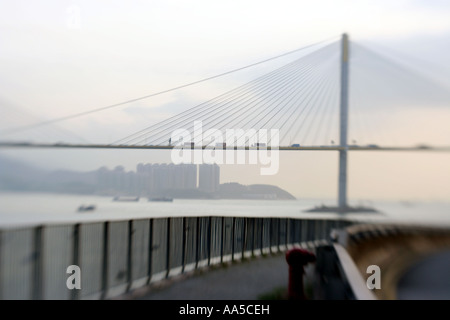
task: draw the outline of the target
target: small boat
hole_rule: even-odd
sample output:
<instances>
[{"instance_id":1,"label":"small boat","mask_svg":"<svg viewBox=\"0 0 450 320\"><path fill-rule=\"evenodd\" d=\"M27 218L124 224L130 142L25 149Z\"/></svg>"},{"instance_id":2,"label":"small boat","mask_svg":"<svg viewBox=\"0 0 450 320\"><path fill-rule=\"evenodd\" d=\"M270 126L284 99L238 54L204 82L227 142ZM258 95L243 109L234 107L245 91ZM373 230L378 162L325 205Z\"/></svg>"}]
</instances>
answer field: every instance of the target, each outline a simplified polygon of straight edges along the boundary
<instances>
[{"instance_id":1,"label":"small boat","mask_svg":"<svg viewBox=\"0 0 450 320\"><path fill-rule=\"evenodd\" d=\"M126 201L130 202L134 201L135 202L139 201L140 198L139 197L135 197L119 196L115 196L113 199L113 201Z\"/></svg>"},{"instance_id":2,"label":"small boat","mask_svg":"<svg viewBox=\"0 0 450 320\"><path fill-rule=\"evenodd\" d=\"M93 211L97 208L96 207L95 205L91 205L85 206L86 205L82 205L78 208L78 212L82 212Z\"/></svg>"},{"instance_id":3,"label":"small boat","mask_svg":"<svg viewBox=\"0 0 450 320\"><path fill-rule=\"evenodd\" d=\"M154 198L150 198L147 200L152 201L167 202L173 202L173 198L163 197L158 197Z\"/></svg>"}]
</instances>

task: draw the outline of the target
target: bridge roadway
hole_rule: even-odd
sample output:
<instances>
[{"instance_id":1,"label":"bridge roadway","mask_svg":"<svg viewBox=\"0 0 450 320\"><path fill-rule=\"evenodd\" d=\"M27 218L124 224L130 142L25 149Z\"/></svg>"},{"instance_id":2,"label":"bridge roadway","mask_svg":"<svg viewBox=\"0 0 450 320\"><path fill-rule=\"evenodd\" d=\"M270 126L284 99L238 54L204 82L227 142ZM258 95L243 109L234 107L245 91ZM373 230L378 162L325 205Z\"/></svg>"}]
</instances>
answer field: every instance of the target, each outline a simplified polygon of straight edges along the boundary
<instances>
[{"instance_id":1,"label":"bridge roadway","mask_svg":"<svg viewBox=\"0 0 450 320\"><path fill-rule=\"evenodd\" d=\"M450 152L450 146L428 146L424 145L420 146L410 146L405 147L401 146L395 147L349 145L348 147L338 146L279 146L273 148L282 151L337 151L346 149L350 151L420 151L443 152ZM99 144L79 144L57 143L39 143L17 142L0 142L0 148L64 148L87 149L138 149L143 150L147 149L164 150L174 149L174 146L164 145L121 145ZM263 147L235 146L230 149L239 150L254 150L263 149L272 150L271 146ZM207 149L207 146L195 146L189 149Z\"/></svg>"}]
</instances>

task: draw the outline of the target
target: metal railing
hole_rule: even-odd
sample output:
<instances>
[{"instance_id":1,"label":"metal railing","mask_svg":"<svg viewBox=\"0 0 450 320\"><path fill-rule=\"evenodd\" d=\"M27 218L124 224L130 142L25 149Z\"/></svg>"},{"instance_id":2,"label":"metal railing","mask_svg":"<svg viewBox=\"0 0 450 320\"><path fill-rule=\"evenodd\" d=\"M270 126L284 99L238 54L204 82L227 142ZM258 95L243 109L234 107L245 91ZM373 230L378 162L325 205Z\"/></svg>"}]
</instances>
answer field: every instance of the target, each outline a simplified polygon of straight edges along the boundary
<instances>
[{"instance_id":1,"label":"metal railing","mask_svg":"<svg viewBox=\"0 0 450 320\"><path fill-rule=\"evenodd\" d=\"M104 299L114 297L132 290L178 274L207 266L254 256L284 251L295 245L313 244L318 240L328 240L331 229L346 227L353 222L343 219L328 220L320 219L265 218L206 216L208 217L176 217L141 219L121 221L90 222L74 224L53 224L0 230L0 299ZM68 289L66 283L69 275L66 268L71 265L78 265L81 271L81 289Z\"/></svg>"}]
</instances>

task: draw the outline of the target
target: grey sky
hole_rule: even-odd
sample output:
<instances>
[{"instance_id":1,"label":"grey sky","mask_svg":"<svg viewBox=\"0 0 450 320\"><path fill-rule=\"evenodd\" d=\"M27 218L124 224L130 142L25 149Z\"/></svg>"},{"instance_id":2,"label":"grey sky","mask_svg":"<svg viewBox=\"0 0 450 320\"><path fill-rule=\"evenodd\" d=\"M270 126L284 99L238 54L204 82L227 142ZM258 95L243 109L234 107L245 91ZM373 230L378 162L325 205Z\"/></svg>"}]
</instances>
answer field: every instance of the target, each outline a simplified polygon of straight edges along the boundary
<instances>
[{"instance_id":1,"label":"grey sky","mask_svg":"<svg viewBox=\"0 0 450 320\"><path fill-rule=\"evenodd\" d=\"M0 120L3 128L32 123L37 119L51 119L108 105L152 93L236 68L346 32L350 34L351 40L373 44L380 44L398 53L423 61L421 67L441 79L448 79L450 39L450 6L447 1L388 0L244 1L1 1L0 6L0 93L1 112L7 115ZM59 123L59 129L42 128L34 131L24 132L22 137L31 139L55 133L61 139L65 139L67 130L91 142L112 142L162 119L204 101L274 68L279 62L274 63L175 93L157 97L93 115ZM16 155L45 166L92 169L104 163L111 165L123 163L132 169L137 162L164 161L168 156L157 153L147 157L123 155L111 158L110 153L101 153L43 152L31 154L26 152L8 151L8 155ZM253 175L243 178L246 182L261 181L277 184L298 195L307 193L333 195L334 177L324 179L322 184L316 184L318 175L325 177L327 172L335 172L335 156L323 162L323 167L317 168L317 176L289 177L289 171L304 157L299 155L286 160L291 164L276 177L271 179ZM398 116L404 128L396 126L391 129L407 131L420 125L425 115L411 112L406 123L401 115L392 115L388 120ZM224 168L225 180L236 180L242 177L240 168ZM428 123L449 117L448 111L426 113ZM427 130L429 139L445 137L448 131ZM361 191L362 196L374 194L389 196L380 185L376 191ZM306 182L316 186L312 192L297 183L304 178ZM442 183L448 180L449 167L441 168ZM312 165L319 163L308 155L305 163ZM397 192L406 196L412 192L407 187L404 192ZM368 188L357 185L354 193ZM409 141L420 139L416 131Z\"/></svg>"}]
</instances>

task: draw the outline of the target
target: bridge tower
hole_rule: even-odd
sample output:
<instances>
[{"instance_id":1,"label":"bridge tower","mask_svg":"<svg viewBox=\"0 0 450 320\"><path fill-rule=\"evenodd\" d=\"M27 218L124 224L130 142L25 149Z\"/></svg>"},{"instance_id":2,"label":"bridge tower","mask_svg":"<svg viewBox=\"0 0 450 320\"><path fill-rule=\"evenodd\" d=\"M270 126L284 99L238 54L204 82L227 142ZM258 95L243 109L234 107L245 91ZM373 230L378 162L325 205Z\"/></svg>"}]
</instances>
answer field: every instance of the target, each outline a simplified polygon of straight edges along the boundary
<instances>
[{"instance_id":1,"label":"bridge tower","mask_svg":"<svg viewBox=\"0 0 450 320\"><path fill-rule=\"evenodd\" d=\"M348 86L349 70L348 66L349 62L349 41L347 33L342 35L341 52L341 72L340 105L340 145L343 149L339 150L339 157L338 200L338 206L341 211L345 211L348 206L347 201L347 161L348 145L347 141L348 131Z\"/></svg>"}]
</instances>

